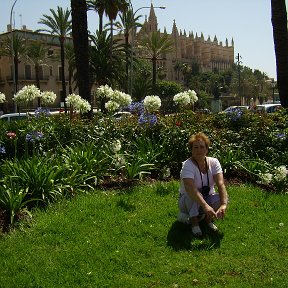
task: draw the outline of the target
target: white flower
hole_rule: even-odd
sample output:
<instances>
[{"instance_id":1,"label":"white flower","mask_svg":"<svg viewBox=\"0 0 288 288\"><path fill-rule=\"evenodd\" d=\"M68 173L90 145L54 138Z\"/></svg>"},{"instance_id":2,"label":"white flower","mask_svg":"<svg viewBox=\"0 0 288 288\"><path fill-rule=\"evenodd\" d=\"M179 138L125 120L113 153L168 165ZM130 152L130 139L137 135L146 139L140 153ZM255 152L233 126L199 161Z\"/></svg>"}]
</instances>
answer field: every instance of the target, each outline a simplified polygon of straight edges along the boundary
<instances>
[{"instance_id":1,"label":"white flower","mask_svg":"<svg viewBox=\"0 0 288 288\"><path fill-rule=\"evenodd\" d=\"M0 92L0 103L4 103L6 101L5 94Z\"/></svg>"},{"instance_id":2,"label":"white flower","mask_svg":"<svg viewBox=\"0 0 288 288\"><path fill-rule=\"evenodd\" d=\"M187 92L189 96L190 100L190 103L194 104L198 99L196 92L193 90L188 90Z\"/></svg>"},{"instance_id":3,"label":"white flower","mask_svg":"<svg viewBox=\"0 0 288 288\"><path fill-rule=\"evenodd\" d=\"M114 163L116 168L122 168L125 164L126 162L124 157L122 156L124 155L120 155L118 153L114 159Z\"/></svg>"},{"instance_id":4,"label":"white flower","mask_svg":"<svg viewBox=\"0 0 288 288\"><path fill-rule=\"evenodd\" d=\"M74 94L69 94L65 100L67 104L72 106L74 110L79 112L81 113L85 113L91 110L91 106L89 102L81 97L81 96Z\"/></svg>"},{"instance_id":5,"label":"white flower","mask_svg":"<svg viewBox=\"0 0 288 288\"><path fill-rule=\"evenodd\" d=\"M50 91L43 91L43 93L42 91L40 95L41 103L41 104L45 105L54 103L57 97L57 96L54 92Z\"/></svg>"},{"instance_id":6,"label":"white flower","mask_svg":"<svg viewBox=\"0 0 288 288\"><path fill-rule=\"evenodd\" d=\"M20 89L14 97L14 100L16 104L26 104L29 102L34 100L35 98L40 97L41 92L40 91L35 85L26 85L28 86L24 86L21 90Z\"/></svg>"},{"instance_id":7,"label":"white flower","mask_svg":"<svg viewBox=\"0 0 288 288\"><path fill-rule=\"evenodd\" d=\"M259 183L267 185L267 184L271 183L273 175L270 173L260 173L259 176L261 180L260 179Z\"/></svg>"},{"instance_id":8,"label":"white flower","mask_svg":"<svg viewBox=\"0 0 288 288\"><path fill-rule=\"evenodd\" d=\"M120 140L116 140L112 145L112 148L115 153L119 151L120 151L121 147L121 143Z\"/></svg>"},{"instance_id":9,"label":"white flower","mask_svg":"<svg viewBox=\"0 0 288 288\"><path fill-rule=\"evenodd\" d=\"M164 167L163 172L163 179L166 179L170 177L171 175L171 171L169 167Z\"/></svg>"},{"instance_id":10,"label":"white flower","mask_svg":"<svg viewBox=\"0 0 288 288\"><path fill-rule=\"evenodd\" d=\"M114 92L112 88L107 85L102 85L98 87L96 93L98 97L106 98L110 98L111 96Z\"/></svg>"},{"instance_id":11,"label":"white flower","mask_svg":"<svg viewBox=\"0 0 288 288\"><path fill-rule=\"evenodd\" d=\"M285 178L287 177L287 171L286 166L283 165L275 168L274 180L278 181L282 181L286 179Z\"/></svg>"},{"instance_id":12,"label":"white flower","mask_svg":"<svg viewBox=\"0 0 288 288\"><path fill-rule=\"evenodd\" d=\"M110 95L110 99L115 102L119 104L119 106L127 106L131 104L132 100L130 95L125 93L118 90L114 90L114 92Z\"/></svg>"},{"instance_id":13,"label":"white flower","mask_svg":"<svg viewBox=\"0 0 288 288\"><path fill-rule=\"evenodd\" d=\"M110 112L116 111L120 106L117 102L109 100L109 101L105 103L105 108Z\"/></svg>"},{"instance_id":14,"label":"white flower","mask_svg":"<svg viewBox=\"0 0 288 288\"><path fill-rule=\"evenodd\" d=\"M180 106L188 106L186 105L190 104L190 97L188 93L184 92L181 92L179 93L175 95L174 94L173 101Z\"/></svg>"},{"instance_id":15,"label":"white flower","mask_svg":"<svg viewBox=\"0 0 288 288\"><path fill-rule=\"evenodd\" d=\"M159 96L151 95L145 97L143 102L144 106L145 109L150 113L155 112L159 110L161 106L161 100Z\"/></svg>"},{"instance_id":16,"label":"white flower","mask_svg":"<svg viewBox=\"0 0 288 288\"><path fill-rule=\"evenodd\" d=\"M189 90L187 91L181 92L177 94L173 97L173 101L180 106L186 106L190 104L194 104L198 99L196 92L193 90Z\"/></svg>"}]
</instances>

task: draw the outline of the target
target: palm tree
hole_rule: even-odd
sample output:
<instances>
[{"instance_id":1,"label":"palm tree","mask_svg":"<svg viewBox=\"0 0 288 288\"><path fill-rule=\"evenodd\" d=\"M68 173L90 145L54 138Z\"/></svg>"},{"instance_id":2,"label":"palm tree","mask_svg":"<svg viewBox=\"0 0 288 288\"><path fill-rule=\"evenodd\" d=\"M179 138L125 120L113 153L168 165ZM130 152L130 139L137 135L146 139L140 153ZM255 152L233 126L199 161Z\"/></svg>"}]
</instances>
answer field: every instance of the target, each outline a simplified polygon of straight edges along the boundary
<instances>
[{"instance_id":1,"label":"palm tree","mask_svg":"<svg viewBox=\"0 0 288 288\"><path fill-rule=\"evenodd\" d=\"M98 30L100 34L102 33L103 29L103 18L107 2L106 0L87 0L87 9L90 10L94 10L98 13L99 17L99 28Z\"/></svg>"},{"instance_id":2,"label":"palm tree","mask_svg":"<svg viewBox=\"0 0 288 288\"><path fill-rule=\"evenodd\" d=\"M119 12L123 12L128 9L129 5L130 5L130 1L122 0L87 0L87 9L90 10L94 10L98 13L99 17L99 33L101 34L103 30L103 20L104 12L108 17L110 21L110 27L112 35L113 33L113 22L116 18Z\"/></svg>"},{"instance_id":3,"label":"palm tree","mask_svg":"<svg viewBox=\"0 0 288 288\"><path fill-rule=\"evenodd\" d=\"M76 66L75 59L74 47L71 43L67 43L64 47L65 53L65 58L67 62L68 66L68 93L71 94L73 93L73 89L72 85L74 77L76 80L77 76L75 73Z\"/></svg>"},{"instance_id":4,"label":"palm tree","mask_svg":"<svg viewBox=\"0 0 288 288\"><path fill-rule=\"evenodd\" d=\"M36 85L40 90L40 66L46 62L49 57L48 50L49 52L49 48L40 41L34 41L36 42L31 42L31 43L27 48L27 52L26 57L28 61L34 65L35 73ZM38 106L39 108L41 104L40 102L40 98L38 98Z\"/></svg>"},{"instance_id":5,"label":"palm tree","mask_svg":"<svg viewBox=\"0 0 288 288\"><path fill-rule=\"evenodd\" d=\"M288 41L287 20L287 16L286 5L285 0L271 0L271 7L272 21L274 41L276 59L277 79L277 83L279 94L280 100L283 107L288 108L288 88L287 84L288 74Z\"/></svg>"},{"instance_id":6,"label":"palm tree","mask_svg":"<svg viewBox=\"0 0 288 288\"><path fill-rule=\"evenodd\" d=\"M180 73L182 65L182 63L177 60L174 66L174 72L175 70L177 77L176 75L176 80L180 80Z\"/></svg>"},{"instance_id":7,"label":"palm tree","mask_svg":"<svg viewBox=\"0 0 288 288\"><path fill-rule=\"evenodd\" d=\"M11 43L11 38L7 37L4 42L2 48L0 52L0 56L6 56L11 57L12 53L12 46L13 48L13 54L14 58L13 61L15 77L15 91L12 92L16 93L18 90L18 71L19 71L18 67L22 57L25 57L27 51L26 46L25 39L15 33L13 33L13 35L12 39L13 43Z\"/></svg>"},{"instance_id":8,"label":"palm tree","mask_svg":"<svg viewBox=\"0 0 288 288\"><path fill-rule=\"evenodd\" d=\"M169 38L168 34L164 33L162 36L159 31L154 31L151 33L146 35L140 42L146 50L148 58L152 61L152 90L153 94L155 91L157 72L157 60L159 60L164 59L165 53L171 52L173 49L173 43L171 39Z\"/></svg>"},{"instance_id":9,"label":"palm tree","mask_svg":"<svg viewBox=\"0 0 288 288\"><path fill-rule=\"evenodd\" d=\"M98 30L95 35L90 35L91 42L90 51L90 66L91 72L97 85L103 85L107 84L114 87L122 84L124 79L123 74L124 74L123 57L125 54L125 48L123 44L121 44L119 40L112 39L112 58L110 58L110 45L112 36L104 30L100 34Z\"/></svg>"},{"instance_id":10,"label":"palm tree","mask_svg":"<svg viewBox=\"0 0 288 288\"><path fill-rule=\"evenodd\" d=\"M79 88L79 92L80 96L87 100L91 104L90 84L89 77L89 47L88 38L87 9L87 5L85 0L71 0L72 22L72 30L74 47L75 57L75 61L77 73L77 83ZM89 116L91 119L92 115L92 111L90 111Z\"/></svg>"},{"instance_id":11,"label":"palm tree","mask_svg":"<svg viewBox=\"0 0 288 288\"><path fill-rule=\"evenodd\" d=\"M107 15L110 21L110 32L112 37L113 35L113 23L117 17L118 13L120 12L124 12L129 8L129 4L131 4L125 0L106 0L105 14Z\"/></svg>"},{"instance_id":12,"label":"palm tree","mask_svg":"<svg viewBox=\"0 0 288 288\"><path fill-rule=\"evenodd\" d=\"M47 32L58 37L60 45L61 53L61 70L62 86L61 101L65 103L66 92L65 69L65 57L64 44L67 37L70 33L72 28L70 16L71 16L71 12L67 9L63 10L61 7L57 6L57 11L50 9L52 16L44 14L38 23L46 26L49 28L37 30L40 31Z\"/></svg>"},{"instance_id":13,"label":"palm tree","mask_svg":"<svg viewBox=\"0 0 288 288\"><path fill-rule=\"evenodd\" d=\"M90 53L90 72L93 76L93 80L96 84L98 86L107 84L112 87L122 88L120 83L124 83L124 67L123 58L125 55L125 48L123 44L119 44L119 40L112 39L112 58L110 55L111 50L110 45L112 36L104 30L102 33L96 32L96 34L90 36L91 40ZM105 99L101 99L100 106L101 110L105 112Z\"/></svg>"},{"instance_id":14,"label":"palm tree","mask_svg":"<svg viewBox=\"0 0 288 288\"><path fill-rule=\"evenodd\" d=\"M121 31L119 32L124 34L126 53L126 79L129 80L129 57L130 59L129 54L131 54L129 40L129 36L132 31L133 34L137 27L142 27L141 23L137 22L141 16L142 15L140 15L135 18L133 11L133 9L129 8L120 15L120 21L116 22L115 26ZM129 81L128 81L126 89L125 90L127 94L129 84L128 86Z\"/></svg>"}]
</instances>

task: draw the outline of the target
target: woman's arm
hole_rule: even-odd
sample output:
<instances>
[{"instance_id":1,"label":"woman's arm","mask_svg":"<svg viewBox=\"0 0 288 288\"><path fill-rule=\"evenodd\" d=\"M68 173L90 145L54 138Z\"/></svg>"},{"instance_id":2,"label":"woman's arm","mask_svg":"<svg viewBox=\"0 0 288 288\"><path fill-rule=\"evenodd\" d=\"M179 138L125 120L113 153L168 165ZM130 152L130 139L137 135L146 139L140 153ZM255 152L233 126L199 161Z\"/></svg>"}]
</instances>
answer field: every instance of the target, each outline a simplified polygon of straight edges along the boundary
<instances>
[{"instance_id":1,"label":"woman's arm","mask_svg":"<svg viewBox=\"0 0 288 288\"><path fill-rule=\"evenodd\" d=\"M217 216L214 210L204 199L202 195L197 188L194 183L194 180L191 178L184 178L183 181L185 189L185 190L191 199L195 201L203 208L204 212L207 216L208 220L210 221L215 217Z\"/></svg>"},{"instance_id":2,"label":"woman's arm","mask_svg":"<svg viewBox=\"0 0 288 288\"><path fill-rule=\"evenodd\" d=\"M225 188L223 173L219 173L215 175L214 176L214 180L218 189L218 191L220 199L220 206L218 210L216 212L218 218L223 218L225 215L227 206L228 198L226 187Z\"/></svg>"}]
</instances>

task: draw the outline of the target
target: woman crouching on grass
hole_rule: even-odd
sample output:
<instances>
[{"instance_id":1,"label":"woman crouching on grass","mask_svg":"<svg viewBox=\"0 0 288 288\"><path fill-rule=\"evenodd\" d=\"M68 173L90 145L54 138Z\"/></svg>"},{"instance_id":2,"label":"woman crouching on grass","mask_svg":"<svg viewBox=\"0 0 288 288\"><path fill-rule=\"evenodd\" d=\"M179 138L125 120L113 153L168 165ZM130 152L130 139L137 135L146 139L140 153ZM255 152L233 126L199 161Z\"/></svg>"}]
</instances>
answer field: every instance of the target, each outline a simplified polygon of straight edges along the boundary
<instances>
[{"instance_id":1,"label":"woman crouching on grass","mask_svg":"<svg viewBox=\"0 0 288 288\"><path fill-rule=\"evenodd\" d=\"M192 233L196 236L202 236L202 232L199 226L199 221L205 218L209 228L215 231L219 228L211 221L217 218L221 219L225 216L228 198L223 176L222 168L217 158L207 157L210 142L207 136L202 133L198 133L189 137L188 145L192 152L192 156L183 162L182 168L180 174L181 184L180 182L179 208L178 221L192 225ZM217 194L214 187L216 183L218 192Z\"/></svg>"}]
</instances>

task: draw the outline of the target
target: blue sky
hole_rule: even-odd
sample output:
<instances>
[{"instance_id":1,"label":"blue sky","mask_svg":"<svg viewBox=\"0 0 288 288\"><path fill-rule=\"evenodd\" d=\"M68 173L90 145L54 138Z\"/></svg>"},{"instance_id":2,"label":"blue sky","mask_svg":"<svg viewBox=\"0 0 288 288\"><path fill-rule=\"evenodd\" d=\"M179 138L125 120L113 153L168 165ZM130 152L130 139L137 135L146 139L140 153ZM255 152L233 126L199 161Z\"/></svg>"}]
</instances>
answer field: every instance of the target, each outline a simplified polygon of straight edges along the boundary
<instances>
[{"instance_id":1,"label":"blue sky","mask_svg":"<svg viewBox=\"0 0 288 288\"><path fill-rule=\"evenodd\" d=\"M165 26L167 31L170 34L174 19L178 28L185 32L193 31L194 35L203 33L205 40L209 35L213 39L216 34L218 40L224 43L227 37L229 44L234 38L235 56L239 53L242 57L242 64L253 69L258 69L265 73L270 77L276 78L276 72L274 46L271 19L271 13L270 0L153 0L153 6L166 6L165 10L155 9L158 20L158 26L162 32ZM55 9L59 6L66 7L70 6L70 0L17 0L13 10L13 21L18 29L23 25L32 30L39 29L41 26L37 23L43 14L50 14L49 8ZM14 0L1 0L0 7L0 32L6 32L10 17L11 10ZM97 14L91 11L88 14L88 23L90 31L95 31L98 26ZM132 0L134 11L141 7L151 5L151 0ZM143 15L142 19L144 22L144 16L149 14L149 9L141 9L137 14Z\"/></svg>"}]
</instances>

